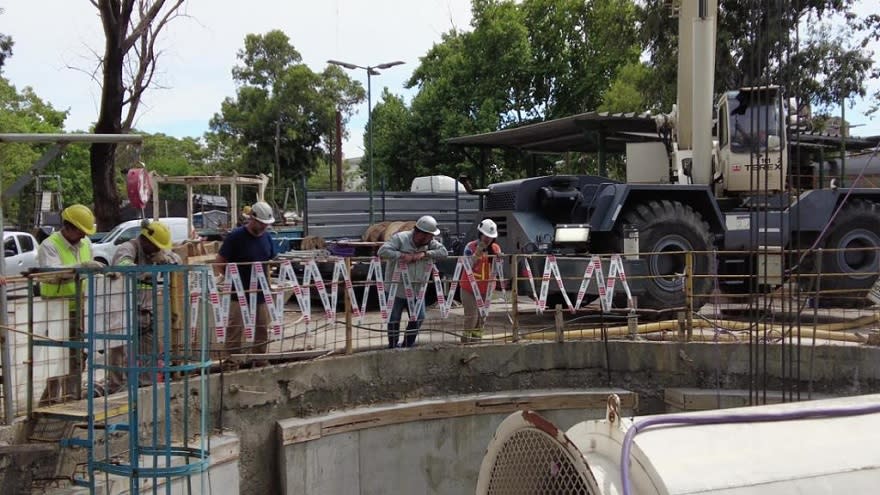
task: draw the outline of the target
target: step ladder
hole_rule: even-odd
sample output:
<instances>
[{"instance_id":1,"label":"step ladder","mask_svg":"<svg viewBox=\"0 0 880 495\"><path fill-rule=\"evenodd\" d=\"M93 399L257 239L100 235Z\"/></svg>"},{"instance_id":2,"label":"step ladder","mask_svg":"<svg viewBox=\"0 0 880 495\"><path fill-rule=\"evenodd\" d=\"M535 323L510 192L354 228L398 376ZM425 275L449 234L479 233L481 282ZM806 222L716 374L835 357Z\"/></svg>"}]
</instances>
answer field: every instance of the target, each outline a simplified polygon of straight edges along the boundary
<instances>
[{"instance_id":1,"label":"step ladder","mask_svg":"<svg viewBox=\"0 0 880 495\"><path fill-rule=\"evenodd\" d=\"M56 175L39 175L35 179L34 225L34 227L39 227L47 223L47 217L50 213L59 212L63 208L60 176ZM46 189L47 183L56 182L55 190Z\"/></svg>"}]
</instances>

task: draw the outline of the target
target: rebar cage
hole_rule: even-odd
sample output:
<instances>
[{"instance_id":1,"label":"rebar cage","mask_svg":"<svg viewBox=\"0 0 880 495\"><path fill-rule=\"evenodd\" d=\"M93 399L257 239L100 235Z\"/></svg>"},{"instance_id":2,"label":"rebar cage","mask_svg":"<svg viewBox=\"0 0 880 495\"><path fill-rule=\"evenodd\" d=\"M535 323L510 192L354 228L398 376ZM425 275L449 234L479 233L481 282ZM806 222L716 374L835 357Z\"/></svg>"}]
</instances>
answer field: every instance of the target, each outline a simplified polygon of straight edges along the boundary
<instances>
[{"instance_id":1,"label":"rebar cage","mask_svg":"<svg viewBox=\"0 0 880 495\"><path fill-rule=\"evenodd\" d=\"M69 358L62 365L69 377L83 377L79 392L86 409L84 431L61 440L62 445L83 448L88 456L74 472L74 482L94 492L102 487L128 482L128 492L133 494L184 483L191 492L198 484L204 493L209 459L208 434L208 374L211 364L207 340L208 317L207 300L188 296L192 293L205 293L210 275L208 266L147 265L143 266L115 266L104 269L76 269L77 295L69 301L69 337L62 341L34 339L31 346L65 347ZM59 410L54 416L64 417L65 413Z\"/></svg>"}]
</instances>

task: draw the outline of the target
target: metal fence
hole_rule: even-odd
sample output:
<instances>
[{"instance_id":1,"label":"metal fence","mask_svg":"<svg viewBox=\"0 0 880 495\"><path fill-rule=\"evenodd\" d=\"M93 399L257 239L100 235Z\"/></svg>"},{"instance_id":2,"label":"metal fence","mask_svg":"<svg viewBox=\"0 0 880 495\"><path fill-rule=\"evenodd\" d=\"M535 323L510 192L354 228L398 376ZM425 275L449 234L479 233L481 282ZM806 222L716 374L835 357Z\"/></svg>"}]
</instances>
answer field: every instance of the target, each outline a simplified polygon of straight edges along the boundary
<instances>
[{"instance_id":1,"label":"metal fence","mask_svg":"<svg viewBox=\"0 0 880 495\"><path fill-rule=\"evenodd\" d=\"M694 273L694 256L711 257L713 267L726 252L662 253L683 257L684 272L668 276L683 293L668 308L639 309L638 285L654 280L649 275L611 273L612 257L602 255L600 268L589 274L568 277L544 276L551 258L543 255L502 255L492 278L499 282L483 306L482 338L473 338L464 324L454 271L460 258L453 258L438 271L424 270L422 281L428 281L425 292L416 284L411 288L412 304L426 306L426 316L417 335L416 345L456 345L597 339L628 339L809 345L822 344L858 345L878 342L878 312L863 288L832 288L828 281L854 274L822 272L821 261L830 252L820 252L808 271L790 272L763 265L753 273L736 275L744 284L739 294L722 293L719 288L725 276L714 273ZM164 349L173 352L205 346L214 367L224 360L240 364L295 359L330 353L348 353L386 348L391 286L383 284L385 303L380 302L378 264L384 273L388 267L374 258L317 257L269 263L252 285L236 284L230 271L221 281L208 277L202 290L186 283L170 284L158 304L169 309L170 340ZM51 344L69 337L72 319L62 303L29 295L10 304L14 377L12 395L18 415L27 413L27 403L42 404L80 399L80 380L71 350ZM253 316L258 292L269 302L267 354L255 352L260 345L251 325L240 342L226 343L225 327L232 304ZM187 333L192 318L204 318L206 333ZM95 323L92 312L80 310L85 328ZM877 277L877 271L859 273L870 281ZM29 338L50 345L29 346ZM526 260L533 267L531 279L525 270ZM410 320L404 311L402 334ZM568 302L560 295L560 286L569 294ZM587 267L594 257L580 258ZM694 287L710 288L695 295ZM211 273L206 264L196 269Z\"/></svg>"}]
</instances>

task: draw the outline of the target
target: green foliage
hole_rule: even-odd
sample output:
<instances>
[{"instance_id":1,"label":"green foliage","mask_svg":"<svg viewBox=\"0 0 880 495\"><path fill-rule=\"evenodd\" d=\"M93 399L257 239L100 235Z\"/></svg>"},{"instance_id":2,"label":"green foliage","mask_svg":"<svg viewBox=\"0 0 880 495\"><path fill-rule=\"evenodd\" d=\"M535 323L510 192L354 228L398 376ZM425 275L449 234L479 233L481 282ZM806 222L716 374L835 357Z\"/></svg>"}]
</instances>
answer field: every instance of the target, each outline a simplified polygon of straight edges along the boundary
<instances>
[{"instance_id":1,"label":"green foliage","mask_svg":"<svg viewBox=\"0 0 880 495\"><path fill-rule=\"evenodd\" d=\"M0 33L0 73L2 73L2 69L6 59L12 56L12 48L14 44L12 38L8 35ZM4 9L0 7L0 14L4 13Z\"/></svg>"},{"instance_id":2,"label":"green foliage","mask_svg":"<svg viewBox=\"0 0 880 495\"><path fill-rule=\"evenodd\" d=\"M602 104L598 107L598 111L618 113L629 112L641 113L650 110L650 102L648 94L652 72L649 67L640 62L632 62L622 67L614 81L610 85L603 95Z\"/></svg>"},{"instance_id":3,"label":"green foliage","mask_svg":"<svg viewBox=\"0 0 880 495\"><path fill-rule=\"evenodd\" d=\"M7 133L56 133L61 132L67 112L57 110L37 96L29 86L19 91L4 78L0 76L0 129ZM4 144L0 149L0 187L5 189L31 168L48 147L43 145L37 146L26 144ZM22 205L21 197L3 198L4 203L7 207L6 214L11 218L20 217L19 211ZM24 205L31 204L26 200Z\"/></svg>"},{"instance_id":4,"label":"green foliage","mask_svg":"<svg viewBox=\"0 0 880 495\"><path fill-rule=\"evenodd\" d=\"M860 20L853 11L855 0L804 0L797 2L766 2L762 0L719 0L715 85L716 93L741 87L774 84L784 87L789 95L797 97L805 104L809 102L823 106L839 103L841 99L865 94L866 79L880 76L872 66L871 55L865 48L866 40L880 36L880 17L872 15ZM642 27L642 38L648 52L653 76L648 79L648 92L652 107L670 108L675 99L677 56L677 19L671 17L667 2L663 0L645 0L639 11ZM797 33L804 33L799 39Z\"/></svg>"},{"instance_id":5,"label":"green foliage","mask_svg":"<svg viewBox=\"0 0 880 495\"><path fill-rule=\"evenodd\" d=\"M144 145L141 151L141 160L146 164L148 169L164 175L172 176L189 175L214 174L206 165L207 152L197 138L187 137L178 139L161 133L145 135Z\"/></svg>"},{"instance_id":6,"label":"green foliage","mask_svg":"<svg viewBox=\"0 0 880 495\"><path fill-rule=\"evenodd\" d=\"M335 165L325 156L318 160L318 164L316 168L309 177L307 181L307 188L311 191L331 191L336 190L336 186L335 182L336 176Z\"/></svg>"},{"instance_id":7,"label":"green foliage","mask_svg":"<svg viewBox=\"0 0 880 495\"><path fill-rule=\"evenodd\" d=\"M447 146L445 140L463 135L493 131L596 109L621 68L638 62L636 10L632 0L602 0L587 2L580 0L474 0L472 32L451 30L423 57L407 84L418 89L408 109L400 99L386 94L374 110L374 156L377 168L393 188L407 188L413 177L426 174L469 175L479 184L543 173L553 173L555 159L525 156L515 152L472 153L470 160L460 148Z\"/></svg>"},{"instance_id":8,"label":"green foliage","mask_svg":"<svg viewBox=\"0 0 880 495\"><path fill-rule=\"evenodd\" d=\"M409 168L414 162L412 154L414 150L412 146L413 137L410 133L410 113L402 99L398 96L391 94L386 87L381 97L371 116L373 120L373 138L374 144L373 157L376 164L374 171L374 187L377 191L384 182L386 190L408 190L412 179L406 177L410 174L401 173ZM361 165L361 172L367 188L369 183L368 171L369 163L367 156ZM408 172L420 175L425 175L424 171L414 170Z\"/></svg>"},{"instance_id":9,"label":"green foliage","mask_svg":"<svg viewBox=\"0 0 880 495\"><path fill-rule=\"evenodd\" d=\"M351 79L338 67L329 66L321 73L316 73L303 63L300 55L283 32L276 30L263 35L247 34L244 48L238 52L239 65L232 69L233 77L239 85L235 98L226 98L221 105L221 112L210 121L211 133L206 137L209 159L228 171L234 169L241 173L255 174L259 173L274 174L275 190L280 191L299 182L301 177L310 175L318 166L328 147L326 143L335 126L335 113L338 108L347 122L353 106L364 98L363 88Z\"/></svg>"}]
</instances>

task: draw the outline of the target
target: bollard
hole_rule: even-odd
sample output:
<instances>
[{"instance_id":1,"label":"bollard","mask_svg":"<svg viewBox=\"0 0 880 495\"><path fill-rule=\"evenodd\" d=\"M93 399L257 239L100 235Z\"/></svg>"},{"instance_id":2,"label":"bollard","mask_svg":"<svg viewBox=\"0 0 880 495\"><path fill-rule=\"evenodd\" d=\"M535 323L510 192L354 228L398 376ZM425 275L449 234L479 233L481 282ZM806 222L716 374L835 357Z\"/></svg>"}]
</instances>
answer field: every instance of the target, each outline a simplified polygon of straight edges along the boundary
<instances>
[{"instance_id":1,"label":"bollard","mask_svg":"<svg viewBox=\"0 0 880 495\"><path fill-rule=\"evenodd\" d=\"M510 294L512 318L512 338L513 342L518 342L520 339L519 331L518 308L518 281L519 259L518 255L513 255L511 258L510 268L511 278L511 289Z\"/></svg>"},{"instance_id":2,"label":"bollard","mask_svg":"<svg viewBox=\"0 0 880 495\"><path fill-rule=\"evenodd\" d=\"M555 320L556 342L560 343L564 342L564 334L563 330L564 326L564 322L561 303L555 306Z\"/></svg>"},{"instance_id":3,"label":"bollard","mask_svg":"<svg viewBox=\"0 0 880 495\"><path fill-rule=\"evenodd\" d=\"M691 340L693 336L693 310L694 306L693 281L694 274L693 267L693 252L688 250L685 254L685 264L686 316L686 337L687 341Z\"/></svg>"},{"instance_id":4,"label":"bollard","mask_svg":"<svg viewBox=\"0 0 880 495\"><path fill-rule=\"evenodd\" d=\"M352 314L352 304L356 305L358 301L352 301L348 290L344 290L344 302L345 324L345 333L346 337L345 348L345 354L349 355L353 353L353 337ZM347 273L351 273L352 264L350 257L345 257L345 265ZM367 297L367 290L365 286L365 297Z\"/></svg>"},{"instance_id":5,"label":"bollard","mask_svg":"<svg viewBox=\"0 0 880 495\"><path fill-rule=\"evenodd\" d=\"M629 334L629 340L638 340L638 318L637 314L634 309L631 309L627 316L627 323Z\"/></svg>"}]
</instances>

